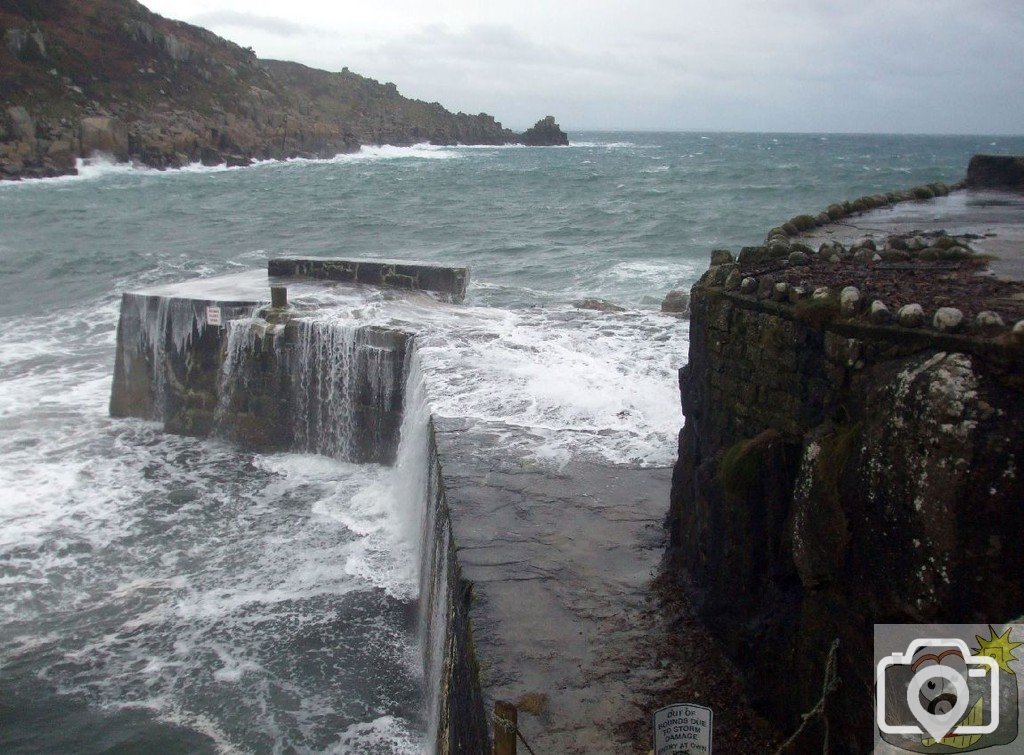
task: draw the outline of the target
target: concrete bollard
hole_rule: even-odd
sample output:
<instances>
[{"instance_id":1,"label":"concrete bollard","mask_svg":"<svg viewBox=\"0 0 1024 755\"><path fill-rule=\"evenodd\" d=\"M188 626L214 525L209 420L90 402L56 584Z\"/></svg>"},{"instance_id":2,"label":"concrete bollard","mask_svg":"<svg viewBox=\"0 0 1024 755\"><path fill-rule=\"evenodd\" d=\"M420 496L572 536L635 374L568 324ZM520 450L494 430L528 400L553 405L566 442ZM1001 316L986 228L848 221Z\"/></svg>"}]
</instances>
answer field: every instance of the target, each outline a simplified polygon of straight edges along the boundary
<instances>
[{"instance_id":1,"label":"concrete bollard","mask_svg":"<svg viewBox=\"0 0 1024 755\"><path fill-rule=\"evenodd\" d=\"M276 309L282 309L288 307L287 292L287 288L283 286L271 286L271 306Z\"/></svg>"},{"instance_id":2,"label":"concrete bollard","mask_svg":"<svg viewBox=\"0 0 1024 755\"><path fill-rule=\"evenodd\" d=\"M514 704L503 701L496 701L494 705L494 726L493 755L516 755L517 747L516 733L517 729L517 709Z\"/></svg>"}]
</instances>

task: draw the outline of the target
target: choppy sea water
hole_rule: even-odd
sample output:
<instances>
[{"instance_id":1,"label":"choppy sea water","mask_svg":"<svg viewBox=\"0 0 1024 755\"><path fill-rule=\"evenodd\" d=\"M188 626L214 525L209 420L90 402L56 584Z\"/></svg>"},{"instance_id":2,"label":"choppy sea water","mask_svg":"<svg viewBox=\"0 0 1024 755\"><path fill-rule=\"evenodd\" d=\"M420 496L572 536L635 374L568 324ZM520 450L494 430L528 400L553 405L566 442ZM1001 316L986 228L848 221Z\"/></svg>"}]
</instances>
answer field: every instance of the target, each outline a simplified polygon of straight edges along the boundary
<instances>
[{"instance_id":1,"label":"choppy sea water","mask_svg":"<svg viewBox=\"0 0 1024 755\"><path fill-rule=\"evenodd\" d=\"M196 169L163 173L97 163L72 178L0 186L0 565L0 750L11 751L420 752L426 727L416 622L415 537L384 469L310 455L245 453L224 443L166 436L149 423L107 417L119 294L140 286L261 267L270 255L301 254L402 258L467 264L473 269L470 300L462 316L410 310L406 318L438 319L420 347L435 412L528 426L541 441L528 451L541 463L561 464L580 454L615 464L670 465L680 422L675 371L686 358L686 323L655 311L666 290L690 284L704 268L710 248L755 243L772 224L834 201L934 180L956 181L974 152L1024 152L1024 139L960 137L579 133L569 148L378 148L333 160L269 163L246 169ZM627 307L622 316L576 311L570 302L589 295Z\"/></svg>"}]
</instances>

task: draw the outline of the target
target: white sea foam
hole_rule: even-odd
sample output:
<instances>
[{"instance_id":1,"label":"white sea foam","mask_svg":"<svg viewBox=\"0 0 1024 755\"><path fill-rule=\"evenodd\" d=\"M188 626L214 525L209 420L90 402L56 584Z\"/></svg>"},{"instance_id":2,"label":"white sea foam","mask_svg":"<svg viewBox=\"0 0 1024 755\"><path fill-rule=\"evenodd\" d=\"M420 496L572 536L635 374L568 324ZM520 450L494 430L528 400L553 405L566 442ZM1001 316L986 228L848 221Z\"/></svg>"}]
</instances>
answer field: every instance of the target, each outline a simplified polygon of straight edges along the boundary
<instances>
[{"instance_id":1,"label":"white sea foam","mask_svg":"<svg viewBox=\"0 0 1024 755\"><path fill-rule=\"evenodd\" d=\"M427 340L421 347L436 412L443 416L466 417L525 428L538 440L531 455L542 461L566 462L573 455L618 464L665 465L674 459L673 439L681 423L674 373L685 357L685 325L655 313L628 313L610 316L600 313L565 311L559 319L551 313L509 313L479 329L465 327L450 339Z\"/></svg>"},{"instance_id":2,"label":"white sea foam","mask_svg":"<svg viewBox=\"0 0 1024 755\"><path fill-rule=\"evenodd\" d=\"M62 313L5 318L0 343L0 413L6 430L0 440L0 664L36 657L37 675L56 690L104 709L137 708L210 737L219 752L304 749L350 724L334 711L345 694L315 673L306 682L299 663L313 662L299 651L307 637L327 642L328 656L365 664L394 663L398 672L383 671L387 685L415 684L407 659L415 640L382 619L360 625L363 612L375 615L378 589L394 604L416 596L415 547L408 543L407 531L378 498L368 494L388 470L299 454L252 456L222 443L164 435L156 425L132 420L111 420L107 415L117 305L113 298ZM250 724L244 733L202 702L214 694ZM340 628L337 612L354 601L354 626ZM294 706L267 714L282 696L296 700ZM386 726L372 735L375 742L389 742ZM371 707L359 714L379 717L384 711ZM356 660L367 650L380 656ZM396 744L389 752L412 751Z\"/></svg>"},{"instance_id":3,"label":"white sea foam","mask_svg":"<svg viewBox=\"0 0 1024 755\"><path fill-rule=\"evenodd\" d=\"M489 145L483 144L475 145L461 144L444 147L448 149L469 150L513 150L530 149L526 145L518 144L511 144Z\"/></svg>"},{"instance_id":4,"label":"white sea foam","mask_svg":"<svg viewBox=\"0 0 1024 755\"><path fill-rule=\"evenodd\" d=\"M339 165L398 160L444 160L457 159L476 150L487 151L531 148L519 144L499 145L436 145L424 142L407 146L379 145L364 145L357 151L324 158L311 158L299 157L280 160L256 160L249 166L229 166L225 163L210 166L197 162L180 167L162 170L134 162L119 162L109 155L99 154L76 160L77 175L71 175L19 181L0 181L0 190L18 187L43 187L83 181L96 181L115 176L141 175L158 176L217 174L252 168L272 168L291 165ZM661 145L648 145L629 142L586 142L570 142L570 148L639 149L658 149Z\"/></svg>"},{"instance_id":5,"label":"white sea foam","mask_svg":"<svg viewBox=\"0 0 1024 755\"><path fill-rule=\"evenodd\" d=\"M421 735L411 730L407 721L390 716L381 716L369 722L354 724L346 729L341 735L332 751L338 755L406 755L412 753L421 753L427 751Z\"/></svg>"},{"instance_id":6,"label":"white sea foam","mask_svg":"<svg viewBox=\"0 0 1024 755\"><path fill-rule=\"evenodd\" d=\"M632 260L619 262L610 267L604 275L612 280L619 286L625 283L634 285L643 290L655 292L664 291L691 283L698 275L702 263L691 260L667 261L649 261Z\"/></svg>"},{"instance_id":7,"label":"white sea foam","mask_svg":"<svg viewBox=\"0 0 1024 755\"><path fill-rule=\"evenodd\" d=\"M312 163L329 164L345 164L372 161L403 160L413 159L428 160L441 160L458 158L459 154L455 148L430 144L425 142L409 146L394 146L390 145L372 146L363 146L356 152L339 154L331 158L292 158L284 161L289 164L308 164ZM272 165L275 161L269 161L263 164Z\"/></svg>"},{"instance_id":8,"label":"white sea foam","mask_svg":"<svg viewBox=\"0 0 1024 755\"><path fill-rule=\"evenodd\" d=\"M656 149L662 149L662 146L657 144L639 144L634 142L624 141L606 142L584 141L580 142L570 141L569 147L588 148L602 148L611 150L624 149L637 149L641 150Z\"/></svg>"},{"instance_id":9,"label":"white sea foam","mask_svg":"<svg viewBox=\"0 0 1024 755\"><path fill-rule=\"evenodd\" d=\"M110 175L131 173L137 169L130 163L115 161L111 156L98 155L90 158L77 158L76 163L77 174L17 181L0 181L0 190L8 190L32 187L43 188L73 182L98 179Z\"/></svg>"},{"instance_id":10,"label":"white sea foam","mask_svg":"<svg viewBox=\"0 0 1024 755\"><path fill-rule=\"evenodd\" d=\"M396 160L439 160L456 159L460 157L460 151L471 148L466 146L450 147L421 143L409 146L363 146L356 152L339 154L326 158L290 158L283 160L256 160L249 166L229 166L225 163L210 166L197 162L174 168L162 170L134 162L121 162L108 155L98 154L88 158L77 158L76 163L77 174L19 181L0 181L0 189L10 189L18 187L44 187L82 181L97 181L111 177L132 175L161 176L217 174L252 168L271 168L278 166L310 164L337 165Z\"/></svg>"},{"instance_id":11,"label":"white sea foam","mask_svg":"<svg viewBox=\"0 0 1024 755\"><path fill-rule=\"evenodd\" d=\"M18 578L0 587L6 597L0 616L5 625L27 623L32 633L76 610L99 620L79 627L72 642L62 639L58 663L43 669L43 676L65 695L87 694L99 705L131 704L214 737L224 751L257 746L196 705L213 688L240 707L266 708L276 688L295 698L299 709L262 718L255 732L286 748L322 736L336 691L314 688L280 668L296 638L330 632L336 603L376 584L409 597L415 593L414 578L391 562L414 560L390 534L400 527L373 511L337 516L348 492L360 490L386 470L297 455L254 457L256 480L235 479L233 472L246 457L227 446L147 432L134 423L118 423L128 432L123 451L101 465L105 472L82 483L82 464L69 465L67 484L41 489L41 499L62 500L46 518L39 501L32 502L36 537L28 538L17 517L6 511L1 531L21 535L0 544L7 565ZM29 648L23 633L12 632L0 645L0 660ZM166 508L163 498L188 493L176 507ZM332 651L343 654L346 640L335 637ZM76 590L58 588L75 574ZM357 640L381 651L382 640ZM42 476L59 480L58 470L46 468ZM274 723L286 715L293 723Z\"/></svg>"},{"instance_id":12,"label":"white sea foam","mask_svg":"<svg viewBox=\"0 0 1024 755\"><path fill-rule=\"evenodd\" d=\"M446 417L458 417L517 428L511 435L530 439L523 453L534 460L561 465L575 456L614 464L667 465L675 459L675 438L682 421L679 410L676 371L686 359L687 322L650 311L609 314L564 307L516 311L479 307L450 307L421 296L322 311L318 317L345 319L356 316L365 321L396 324L419 333L417 342L433 413ZM645 271L663 284L674 281L664 264L630 262L615 271L621 275Z\"/></svg>"}]
</instances>

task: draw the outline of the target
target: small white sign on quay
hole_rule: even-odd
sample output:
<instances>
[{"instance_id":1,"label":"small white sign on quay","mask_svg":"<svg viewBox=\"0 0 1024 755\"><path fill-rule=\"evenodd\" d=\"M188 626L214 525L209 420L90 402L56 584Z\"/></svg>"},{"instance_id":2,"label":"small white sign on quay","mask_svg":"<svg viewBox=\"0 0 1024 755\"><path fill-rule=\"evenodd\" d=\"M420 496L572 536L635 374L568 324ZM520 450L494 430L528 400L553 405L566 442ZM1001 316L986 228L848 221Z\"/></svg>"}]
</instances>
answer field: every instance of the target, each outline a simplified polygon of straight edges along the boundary
<instances>
[{"instance_id":1,"label":"small white sign on quay","mask_svg":"<svg viewBox=\"0 0 1024 755\"><path fill-rule=\"evenodd\" d=\"M654 713L654 721L655 755L710 755L712 751L712 710L706 707L692 704L675 704L660 709Z\"/></svg>"}]
</instances>

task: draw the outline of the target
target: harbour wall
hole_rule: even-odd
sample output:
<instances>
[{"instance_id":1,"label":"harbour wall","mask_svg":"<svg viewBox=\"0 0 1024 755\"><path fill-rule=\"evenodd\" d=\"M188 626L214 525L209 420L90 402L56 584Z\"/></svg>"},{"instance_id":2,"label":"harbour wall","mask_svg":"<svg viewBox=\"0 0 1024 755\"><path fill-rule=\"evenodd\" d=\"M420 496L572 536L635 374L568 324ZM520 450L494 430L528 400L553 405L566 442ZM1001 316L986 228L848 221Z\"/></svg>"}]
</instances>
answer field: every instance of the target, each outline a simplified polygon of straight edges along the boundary
<instances>
[{"instance_id":1,"label":"harbour wall","mask_svg":"<svg viewBox=\"0 0 1024 755\"><path fill-rule=\"evenodd\" d=\"M268 261L268 275L289 278L303 278L430 292L449 302L459 303L464 300L469 282L469 269L463 268L381 260L342 260L319 258L276 258Z\"/></svg>"},{"instance_id":2,"label":"harbour wall","mask_svg":"<svg viewBox=\"0 0 1024 755\"><path fill-rule=\"evenodd\" d=\"M444 755L491 752L490 721L484 701L470 615L473 598L473 583L465 578L458 554L459 544L453 534L451 511L448 504L438 432L433 418L430 419L428 440L429 448L426 519L421 589L421 624L426 634L424 638L426 673L430 693L434 695L429 712L429 724L436 729L431 732L431 740L436 743L436 752Z\"/></svg>"},{"instance_id":3,"label":"harbour wall","mask_svg":"<svg viewBox=\"0 0 1024 755\"><path fill-rule=\"evenodd\" d=\"M697 612L746 676L746 692L754 706L787 731L802 731L788 752L821 751L860 752L870 750L874 696L872 624L1004 622L1024 613L1024 554L1014 541L1024 525L1024 429L1024 342L1020 328L979 312L976 318L896 309L900 302L873 292L889 290L913 297L912 279L943 280L948 307L983 308L963 294L953 276L963 265L963 285L975 285L971 258L943 262L938 246L915 252L880 243L865 254L826 242L820 250L805 248L799 228L778 228L762 246L712 256L713 266L692 288L689 359L679 376L684 416L671 496L669 569L692 599ZM833 645L840 686L826 685ZM857 275L859 288L841 289L842 274ZM886 275L907 275L900 287L885 289ZM1010 297L991 304L1013 312L1020 300Z\"/></svg>"}]
</instances>

